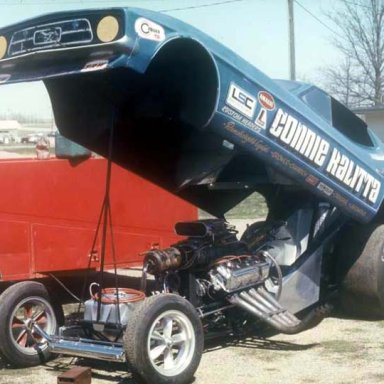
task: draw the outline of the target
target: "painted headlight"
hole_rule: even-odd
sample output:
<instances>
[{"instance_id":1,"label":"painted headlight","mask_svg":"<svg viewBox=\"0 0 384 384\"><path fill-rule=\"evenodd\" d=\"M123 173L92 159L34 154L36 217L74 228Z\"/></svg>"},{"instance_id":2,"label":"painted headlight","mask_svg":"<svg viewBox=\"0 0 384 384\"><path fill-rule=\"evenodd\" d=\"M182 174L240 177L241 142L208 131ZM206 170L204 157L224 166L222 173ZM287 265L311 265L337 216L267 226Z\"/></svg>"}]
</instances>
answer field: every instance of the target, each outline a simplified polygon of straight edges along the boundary
<instances>
[{"instance_id":1,"label":"painted headlight","mask_svg":"<svg viewBox=\"0 0 384 384\"><path fill-rule=\"evenodd\" d=\"M114 40L118 34L119 30L119 23L117 19L115 17L111 16L107 16L103 18L102 18L98 24L97 29L97 36L99 40L105 43L110 42Z\"/></svg>"},{"instance_id":2,"label":"painted headlight","mask_svg":"<svg viewBox=\"0 0 384 384\"><path fill-rule=\"evenodd\" d=\"M6 38L4 36L0 36L0 60L4 58L6 54L7 50L7 46L8 46Z\"/></svg>"}]
</instances>

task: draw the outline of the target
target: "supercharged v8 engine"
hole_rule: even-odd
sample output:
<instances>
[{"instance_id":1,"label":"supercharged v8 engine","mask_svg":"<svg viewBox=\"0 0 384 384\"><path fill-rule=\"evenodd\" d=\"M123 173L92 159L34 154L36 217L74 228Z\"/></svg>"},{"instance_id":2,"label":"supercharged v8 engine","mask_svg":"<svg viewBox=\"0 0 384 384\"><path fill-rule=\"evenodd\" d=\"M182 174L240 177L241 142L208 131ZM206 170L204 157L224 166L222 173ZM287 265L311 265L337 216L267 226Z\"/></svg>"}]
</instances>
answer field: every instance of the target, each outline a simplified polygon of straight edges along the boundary
<instances>
[{"instance_id":1,"label":"supercharged v8 engine","mask_svg":"<svg viewBox=\"0 0 384 384\"><path fill-rule=\"evenodd\" d=\"M297 243L297 238L302 239L301 231L292 229L295 223L300 226L307 221L304 211L299 214L295 213L286 221L278 221L267 224L263 222L250 226L239 241L236 236L237 231L224 220L214 219L177 223L175 227L177 234L187 238L165 249L152 249L145 254L144 269L142 282L146 281L147 272L155 277L155 292L177 293L191 302L201 317L207 320L208 327L212 325L216 328L224 323L233 327L244 322L251 315L268 324L281 332L291 334L298 333L321 321L325 314L313 309L300 321L289 309L289 293L299 290L301 307L295 306L295 314L310 303L317 291L315 285L309 285L312 290L302 291L297 275L307 277L306 264L291 263L289 255L295 249L309 255L302 240ZM282 268L288 272L284 276ZM235 311L230 308L240 309Z\"/></svg>"},{"instance_id":2,"label":"supercharged v8 engine","mask_svg":"<svg viewBox=\"0 0 384 384\"><path fill-rule=\"evenodd\" d=\"M159 290L176 293L185 297L201 310L202 315L216 306L228 305L228 301L232 300L240 293L261 285L270 277L270 273L272 261L267 251L263 250L251 252L246 243L238 240L236 236L236 230L225 221L218 219L210 219L191 222L185 222L177 223L175 227L177 234L188 237L166 249L153 249L147 252L144 261L144 270L148 273L154 275Z\"/></svg>"},{"instance_id":3,"label":"supercharged v8 engine","mask_svg":"<svg viewBox=\"0 0 384 384\"><path fill-rule=\"evenodd\" d=\"M269 263L262 254L251 255L246 244L237 240L235 229L223 220L213 219L190 222L177 223L175 227L177 234L183 236L189 236L186 240L181 241L166 249L154 249L146 253L145 262L147 272L153 275L170 291L181 290L181 280L175 276L193 272L196 278L197 295L201 297L205 294L220 293L231 293L263 282L269 276ZM174 286L176 282L180 286Z\"/></svg>"}]
</instances>

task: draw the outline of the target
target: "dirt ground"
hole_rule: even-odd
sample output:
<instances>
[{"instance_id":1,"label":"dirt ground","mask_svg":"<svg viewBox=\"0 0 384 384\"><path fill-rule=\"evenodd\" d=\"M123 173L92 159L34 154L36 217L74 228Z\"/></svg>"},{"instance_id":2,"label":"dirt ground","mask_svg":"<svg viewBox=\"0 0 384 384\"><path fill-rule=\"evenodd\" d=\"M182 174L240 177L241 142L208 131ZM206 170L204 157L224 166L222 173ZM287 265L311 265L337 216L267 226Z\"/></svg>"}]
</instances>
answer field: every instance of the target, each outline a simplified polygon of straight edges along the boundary
<instances>
[{"instance_id":1,"label":"dirt ground","mask_svg":"<svg viewBox=\"0 0 384 384\"><path fill-rule=\"evenodd\" d=\"M249 338L237 342L229 338L216 340L207 345L200 365L196 375L195 383L200 384L225 383L232 384L269 384L330 383L337 384L368 383L384 383L384 341L382 337L384 333L384 322L369 322L331 318L327 318L318 327L295 336L277 335L267 339ZM56 384L58 375L76 365L90 366L92 370L92 384L135 384L124 364L118 364L68 358L59 358L44 366L28 369L13 370L5 367L0 359L0 384L18 383L35 384Z\"/></svg>"}]
</instances>

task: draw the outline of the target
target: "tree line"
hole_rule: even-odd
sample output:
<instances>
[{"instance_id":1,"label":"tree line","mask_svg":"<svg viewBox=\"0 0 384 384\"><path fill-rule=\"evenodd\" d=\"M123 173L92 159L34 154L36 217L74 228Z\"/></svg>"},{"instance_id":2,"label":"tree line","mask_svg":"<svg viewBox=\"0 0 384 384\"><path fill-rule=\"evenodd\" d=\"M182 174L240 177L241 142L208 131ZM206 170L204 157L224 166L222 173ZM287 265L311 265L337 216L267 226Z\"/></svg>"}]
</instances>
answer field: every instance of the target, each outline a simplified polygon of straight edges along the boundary
<instances>
[{"instance_id":1,"label":"tree line","mask_svg":"<svg viewBox=\"0 0 384 384\"><path fill-rule=\"evenodd\" d=\"M41 117L34 115L28 115L18 112L8 112L6 113L0 113L0 120L15 120L19 122L21 124L45 124L50 123L52 122L52 118L47 118Z\"/></svg>"},{"instance_id":2,"label":"tree line","mask_svg":"<svg viewBox=\"0 0 384 384\"><path fill-rule=\"evenodd\" d=\"M382 0L339 0L331 12L326 14L338 33L334 35L332 42L339 51L342 58L341 62L325 69L323 73L325 89L350 108L384 105L384 5Z\"/></svg>"}]
</instances>

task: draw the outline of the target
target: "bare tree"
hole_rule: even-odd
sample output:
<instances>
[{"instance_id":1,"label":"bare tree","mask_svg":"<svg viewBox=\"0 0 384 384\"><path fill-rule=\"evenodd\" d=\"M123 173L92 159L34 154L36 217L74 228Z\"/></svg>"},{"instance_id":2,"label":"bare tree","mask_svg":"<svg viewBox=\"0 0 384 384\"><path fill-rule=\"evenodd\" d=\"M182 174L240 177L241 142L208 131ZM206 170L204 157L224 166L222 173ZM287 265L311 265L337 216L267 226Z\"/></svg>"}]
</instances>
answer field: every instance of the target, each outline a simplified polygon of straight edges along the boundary
<instances>
[{"instance_id":1,"label":"bare tree","mask_svg":"<svg viewBox=\"0 0 384 384\"><path fill-rule=\"evenodd\" d=\"M332 93L344 103L353 107L357 106L378 105L383 103L384 69L384 5L382 0L340 0L341 6L328 15L340 32L334 36L334 43L344 57L344 61L339 66L328 68L325 72L329 90Z\"/></svg>"},{"instance_id":2,"label":"bare tree","mask_svg":"<svg viewBox=\"0 0 384 384\"><path fill-rule=\"evenodd\" d=\"M346 105L351 106L354 104L354 99L351 94L353 93L352 90L353 86L352 81L353 76L352 73L352 66L350 58L346 57L341 64L323 69L323 75L325 86L329 92L341 102Z\"/></svg>"}]
</instances>

